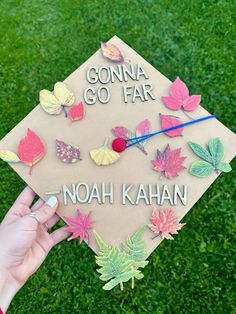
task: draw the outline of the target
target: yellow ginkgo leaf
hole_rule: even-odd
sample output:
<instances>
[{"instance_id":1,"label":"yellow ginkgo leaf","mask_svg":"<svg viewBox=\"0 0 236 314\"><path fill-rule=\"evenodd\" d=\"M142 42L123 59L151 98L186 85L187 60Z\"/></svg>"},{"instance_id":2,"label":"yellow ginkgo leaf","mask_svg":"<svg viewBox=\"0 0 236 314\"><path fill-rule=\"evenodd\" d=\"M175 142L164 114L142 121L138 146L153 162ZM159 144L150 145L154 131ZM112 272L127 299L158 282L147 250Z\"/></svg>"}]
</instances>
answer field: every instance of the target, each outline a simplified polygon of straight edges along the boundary
<instances>
[{"instance_id":1,"label":"yellow ginkgo leaf","mask_svg":"<svg viewBox=\"0 0 236 314\"><path fill-rule=\"evenodd\" d=\"M15 163L20 161L19 157L13 152L12 152L8 150L0 150L0 157L3 161L11 163Z\"/></svg>"},{"instance_id":2,"label":"yellow ginkgo leaf","mask_svg":"<svg viewBox=\"0 0 236 314\"><path fill-rule=\"evenodd\" d=\"M98 165L107 165L115 163L120 157L120 156L118 153L107 147L108 141L108 139L107 139L104 144L104 145L96 149L94 149L90 151L90 155L93 161Z\"/></svg>"},{"instance_id":3,"label":"yellow ginkgo leaf","mask_svg":"<svg viewBox=\"0 0 236 314\"><path fill-rule=\"evenodd\" d=\"M57 115L61 113L62 109L64 112L66 117L67 117L67 113L65 109L65 107L72 106L75 100L75 97L73 93L69 89L66 85L66 84L61 82L57 82L54 86L54 92L51 92L47 90L44 90L40 91L40 96L39 94L40 102L40 103L43 109L49 114Z\"/></svg>"}]
</instances>

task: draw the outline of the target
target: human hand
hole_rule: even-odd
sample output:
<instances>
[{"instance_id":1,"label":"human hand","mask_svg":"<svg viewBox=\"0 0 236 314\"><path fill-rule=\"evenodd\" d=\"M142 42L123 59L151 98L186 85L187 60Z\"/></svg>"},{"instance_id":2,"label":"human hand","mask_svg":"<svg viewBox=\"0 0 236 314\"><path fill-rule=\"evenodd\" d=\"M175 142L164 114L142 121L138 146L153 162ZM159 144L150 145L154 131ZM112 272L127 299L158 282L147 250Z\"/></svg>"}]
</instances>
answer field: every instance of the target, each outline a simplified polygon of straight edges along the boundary
<instances>
[{"instance_id":1,"label":"human hand","mask_svg":"<svg viewBox=\"0 0 236 314\"><path fill-rule=\"evenodd\" d=\"M0 307L4 311L6 311L12 299L17 292L32 274L37 270L44 260L52 247L67 237L68 233L62 227L51 233L47 231L58 222L59 218L55 212L58 205L57 197L53 196L45 203L41 198L30 209L30 206L36 194L27 186L17 199L4 218L0 226Z\"/></svg>"}]
</instances>

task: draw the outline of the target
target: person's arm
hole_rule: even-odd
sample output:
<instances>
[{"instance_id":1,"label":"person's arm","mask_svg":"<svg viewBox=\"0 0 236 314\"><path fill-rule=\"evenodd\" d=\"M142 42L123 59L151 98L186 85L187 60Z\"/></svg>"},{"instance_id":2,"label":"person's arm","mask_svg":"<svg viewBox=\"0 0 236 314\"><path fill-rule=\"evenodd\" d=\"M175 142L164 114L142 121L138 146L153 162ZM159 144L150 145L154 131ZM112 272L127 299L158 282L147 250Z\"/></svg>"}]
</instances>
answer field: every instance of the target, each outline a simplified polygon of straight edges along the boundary
<instances>
[{"instance_id":1,"label":"person's arm","mask_svg":"<svg viewBox=\"0 0 236 314\"><path fill-rule=\"evenodd\" d=\"M5 269L1 269L0 267L0 308L4 314L7 310L13 298L20 288L20 285L7 273Z\"/></svg>"},{"instance_id":2,"label":"person's arm","mask_svg":"<svg viewBox=\"0 0 236 314\"><path fill-rule=\"evenodd\" d=\"M40 199L30 208L32 202L36 194L27 186L15 202L8 212L0 225L0 308L4 314L7 310L11 301L15 295L28 279L40 266L53 246L60 242L68 236L68 232L65 231L63 227L56 230L51 233L47 232L58 222L59 218L55 212L58 206L57 198L53 196L46 202Z\"/></svg>"}]
</instances>

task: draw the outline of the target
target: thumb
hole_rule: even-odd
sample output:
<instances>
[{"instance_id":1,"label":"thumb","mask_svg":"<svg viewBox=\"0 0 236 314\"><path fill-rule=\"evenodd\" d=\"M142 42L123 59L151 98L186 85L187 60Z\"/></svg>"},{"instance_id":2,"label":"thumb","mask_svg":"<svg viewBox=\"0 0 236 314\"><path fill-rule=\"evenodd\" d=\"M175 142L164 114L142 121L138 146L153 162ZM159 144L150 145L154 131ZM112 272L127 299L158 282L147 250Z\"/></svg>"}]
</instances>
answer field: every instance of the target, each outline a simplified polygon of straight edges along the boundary
<instances>
[{"instance_id":1,"label":"thumb","mask_svg":"<svg viewBox=\"0 0 236 314\"><path fill-rule=\"evenodd\" d=\"M47 202L42 205L39 209L32 213L34 214L34 215L41 224L43 224L47 222L55 213L58 206L58 201L56 196L51 196L47 201Z\"/></svg>"}]
</instances>

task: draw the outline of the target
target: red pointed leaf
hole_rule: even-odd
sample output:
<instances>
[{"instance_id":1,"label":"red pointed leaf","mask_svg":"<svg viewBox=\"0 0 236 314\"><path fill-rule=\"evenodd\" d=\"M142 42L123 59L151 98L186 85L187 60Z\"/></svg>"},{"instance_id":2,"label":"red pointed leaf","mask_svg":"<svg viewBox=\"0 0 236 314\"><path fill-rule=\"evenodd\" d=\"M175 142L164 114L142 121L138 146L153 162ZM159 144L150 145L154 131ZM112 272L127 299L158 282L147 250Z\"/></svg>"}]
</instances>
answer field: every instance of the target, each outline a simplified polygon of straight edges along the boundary
<instances>
[{"instance_id":1,"label":"red pointed leaf","mask_svg":"<svg viewBox=\"0 0 236 314\"><path fill-rule=\"evenodd\" d=\"M161 125L162 129L168 128L181 124L182 122L179 118L174 116L168 115L160 114L161 121ZM183 127L176 129L165 132L165 134L169 136L170 137L174 137L181 136L183 131L184 127Z\"/></svg>"},{"instance_id":2,"label":"red pointed leaf","mask_svg":"<svg viewBox=\"0 0 236 314\"><path fill-rule=\"evenodd\" d=\"M45 147L43 143L39 137L32 131L28 128L26 137L20 140L18 147L18 156L21 161L30 167L29 173L31 174L33 166L42 159L45 154Z\"/></svg>"},{"instance_id":3,"label":"red pointed leaf","mask_svg":"<svg viewBox=\"0 0 236 314\"><path fill-rule=\"evenodd\" d=\"M83 240L87 239L89 245L89 239L90 241L88 230L91 229L93 223L90 218L91 213L90 211L87 215L83 215L80 211L81 210L77 209L77 214L75 217L67 216L64 217L68 223L68 226L64 228L67 231L73 233L71 237L67 240L70 240L80 237L80 244Z\"/></svg>"},{"instance_id":4,"label":"red pointed leaf","mask_svg":"<svg viewBox=\"0 0 236 314\"><path fill-rule=\"evenodd\" d=\"M160 235L162 238L171 239L175 239L170 235L173 234L177 234L180 229L186 224L177 223L177 218L174 214L174 212L172 208L170 208L166 210L161 209L158 211L154 208L150 219L152 224L148 224L149 228L153 231L156 236Z\"/></svg>"},{"instance_id":5,"label":"red pointed leaf","mask_svg":"<svg viewBox=\"0 0 236 314\"><path fill-rule=\"evenodd\" d=\"M186 157L180 157L181 149L182 148L176 148L178 149L171 150L169 144L168 144L165 149L163 153L158 150L157 151L157 155L155 160L151 160L155 171L160 172L167 178L170 179L176 177L181 170L186 169L182 164Z\"/></svg>"},{"instance_id":6,"label":"red pointed leaf","mask_svg":"<svg viewBox=\"0 0 236 314\"><path fill-rule=\"evenodd\" d=\"M79 102L81 103L76 104L71 107L70 106L69 113L69 117L71 121L77 121L83 119L83 118L85 114L85 112L83 102Z\"/></svg>"}]
</instances>

